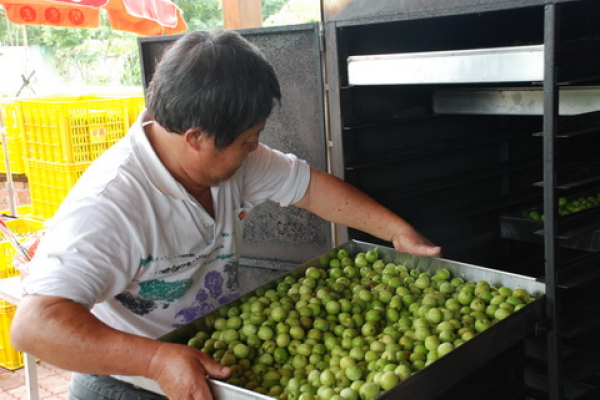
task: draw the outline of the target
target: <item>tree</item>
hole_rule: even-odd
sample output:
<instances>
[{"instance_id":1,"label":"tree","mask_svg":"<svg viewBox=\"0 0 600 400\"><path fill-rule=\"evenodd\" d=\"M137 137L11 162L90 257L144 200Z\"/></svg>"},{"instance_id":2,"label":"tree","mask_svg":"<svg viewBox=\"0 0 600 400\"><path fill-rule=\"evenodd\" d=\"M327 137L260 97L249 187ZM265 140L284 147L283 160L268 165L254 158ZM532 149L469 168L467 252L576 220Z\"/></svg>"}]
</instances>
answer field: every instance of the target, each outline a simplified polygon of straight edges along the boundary
<instances>
[{"instance_id":1,"label":"tree","mask_svg":"<svg viewBox=\"0 0 600 400\"><path fill-rule=\"evenodd\" d=\"M184 18L188 26L188 30L200 30L223 29L222 1L218 0L174 0L174 3L182 10Z\"/></svg>"}]
</instances>

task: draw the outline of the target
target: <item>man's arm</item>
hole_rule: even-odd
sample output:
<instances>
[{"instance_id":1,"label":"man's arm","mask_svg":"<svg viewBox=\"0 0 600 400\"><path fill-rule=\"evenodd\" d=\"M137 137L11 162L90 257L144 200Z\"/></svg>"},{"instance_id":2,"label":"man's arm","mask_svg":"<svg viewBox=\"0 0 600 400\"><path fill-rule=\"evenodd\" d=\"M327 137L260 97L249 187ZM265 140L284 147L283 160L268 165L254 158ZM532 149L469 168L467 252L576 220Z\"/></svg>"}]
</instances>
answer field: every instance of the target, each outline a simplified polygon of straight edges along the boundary
<instances>
[{"instance_id":1,"label":"man's arm","mask_svg":"<svg viewBox=\"0 0 600 400\"><path fill-rule=\"evenodd\" d=\"M205 379L206 374L218 378L226 378L230 369L222 367L205 353L186 345L165 343L118 331L104 324L80 304L64 298L39 295L26 295L18 307L11 326L11 340L16 349L29 353L63 369L91 374L114 375L139 375L155 380L170 399L211 399L212 395Z\"/></svg>"},{"instance_id":2,"label":"man's arm","mask_svg":"<svg viewBox=\"0 0 600 400\"><path fill-rule=\"evenodd\" d=\"M358 189L334 176L311 168L311 180L305 196L293 205L307 210L329 221L347 226L370 234L383 240L392 242L396 250L416 255L436 257L441 255L441 248L434 245L400 217L392 212Z\"/></svg>"}]
</instances>

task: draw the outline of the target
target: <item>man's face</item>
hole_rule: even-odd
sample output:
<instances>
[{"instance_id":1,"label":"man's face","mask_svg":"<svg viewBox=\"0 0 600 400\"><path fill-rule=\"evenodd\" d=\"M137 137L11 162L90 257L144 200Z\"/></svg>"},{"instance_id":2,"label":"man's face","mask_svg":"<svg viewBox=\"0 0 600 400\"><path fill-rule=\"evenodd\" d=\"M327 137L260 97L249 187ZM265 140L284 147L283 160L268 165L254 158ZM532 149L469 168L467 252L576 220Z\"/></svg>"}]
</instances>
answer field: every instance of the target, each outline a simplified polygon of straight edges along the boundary
<instances>
[{"instance_id":1,"label":"man's face","mask_svg":"<svg viewBox=\"0 0 600 400\"><path fill-rule=\"evenodd\" d=\"M197 156L201 160L198 164L197 168L194 168L196 177L195 179L196 183L205 186L214 186L230 178L239 168L246 158L249 153L257 149L259 142L259 136L265 126L265 122L263 121L242 132L231 145L224 148L219 149L214 146L214 137L206 138L202 147Z\"/></svg>"}]
</instances>

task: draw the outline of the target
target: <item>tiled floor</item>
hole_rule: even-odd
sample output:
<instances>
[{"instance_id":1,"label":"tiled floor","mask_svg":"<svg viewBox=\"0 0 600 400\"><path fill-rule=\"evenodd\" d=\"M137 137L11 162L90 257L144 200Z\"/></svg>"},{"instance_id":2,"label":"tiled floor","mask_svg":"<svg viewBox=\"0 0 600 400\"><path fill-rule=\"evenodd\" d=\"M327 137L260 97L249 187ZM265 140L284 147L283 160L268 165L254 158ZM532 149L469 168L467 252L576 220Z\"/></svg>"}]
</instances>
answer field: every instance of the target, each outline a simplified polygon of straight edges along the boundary
<instances>
[{"instance_id":1,"label":"tiled floor","mask_svg":"<svg viewBox=\"0 0 600 400\"><path fill-rule=\"evenodd\" d=\"M39 400L68 400L68 389L71 373L60 369L44 362L37 362L37 368L39 395ZM13 371L0 367L0 400L27 400L27 395L25 372L24 368Z\"/></svg>"}]
</instances>

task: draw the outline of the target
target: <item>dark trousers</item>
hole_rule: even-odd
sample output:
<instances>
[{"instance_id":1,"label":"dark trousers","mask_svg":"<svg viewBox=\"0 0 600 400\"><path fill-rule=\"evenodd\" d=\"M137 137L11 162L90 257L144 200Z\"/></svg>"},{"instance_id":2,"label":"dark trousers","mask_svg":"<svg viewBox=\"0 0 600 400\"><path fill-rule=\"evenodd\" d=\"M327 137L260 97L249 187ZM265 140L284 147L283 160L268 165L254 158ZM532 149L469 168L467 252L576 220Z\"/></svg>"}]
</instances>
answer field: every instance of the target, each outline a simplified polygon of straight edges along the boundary
<instances>
[{"instance_id":1,"label":"dark trousers","mask_svg":"<svg viewBox=\"0 0 600 400\"><path fill-rule=\"evenodd\" d=\"M92 375L77 373L73 373L69 389L69 400L167 400L165 396L138 388L133 385L105 375Z\"/></svg>"}]
</instances>

